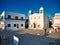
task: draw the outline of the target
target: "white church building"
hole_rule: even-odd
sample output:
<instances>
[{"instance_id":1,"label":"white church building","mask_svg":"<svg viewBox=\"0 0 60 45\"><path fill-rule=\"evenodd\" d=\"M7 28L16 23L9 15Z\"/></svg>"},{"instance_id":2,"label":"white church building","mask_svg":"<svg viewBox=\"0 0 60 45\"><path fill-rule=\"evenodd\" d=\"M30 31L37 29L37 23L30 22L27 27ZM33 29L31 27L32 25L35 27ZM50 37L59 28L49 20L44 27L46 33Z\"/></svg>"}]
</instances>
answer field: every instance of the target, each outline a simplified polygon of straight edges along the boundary
<instances>
[{"instance_id":1,"label":"white church building","mask_svg":"<svg viewBox=\"0 0 60 45\"><path fill-rule=\"evenodd\" d=\"M43 29L41 30L49 28L49 19L44 13L44 8L42 6L39 10L39 13L32 13L32 11L30 9L28 13L29 17L29 29Z\"/></svg>"},{"instance_id":2,"label":"white church building","mask_svg":"<svg viewBox=\"0 0 60 45\"><path fill-rule=\"evenodd\" d=\"M2 20L1 22L0 20L0 24L2 24L2 29L11 30L17 30L25 28L25 15L23 14L16 13L5 11L3 11L0 17L3 17L1 18Z\"/></svg>"}]
</instances>

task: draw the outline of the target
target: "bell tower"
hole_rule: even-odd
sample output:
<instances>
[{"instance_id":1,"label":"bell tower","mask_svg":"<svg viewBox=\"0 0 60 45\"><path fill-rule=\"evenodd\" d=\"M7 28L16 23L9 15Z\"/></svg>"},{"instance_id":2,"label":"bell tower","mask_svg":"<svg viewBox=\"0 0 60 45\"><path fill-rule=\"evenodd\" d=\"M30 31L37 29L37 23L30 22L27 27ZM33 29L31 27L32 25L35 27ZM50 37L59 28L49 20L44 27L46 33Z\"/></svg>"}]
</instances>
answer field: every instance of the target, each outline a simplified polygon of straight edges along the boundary
<instances>
[{"instance_id":1,"label":"bell tower","mask_svg":"<svg viewBox=\"0 0 60 45\"><path fill-rule=\"evenodd\" d=\"M44 14L44 8L42 6L39 10L39 13Z\"/></svg>"},{"instance_id":2,"label":"bell tower","mask_svg":"<svg viewBox=\"0 0 60 45\"><path fill-rule=\"evenodd\" d=\"M29 9L28 15L31 15L32 13L31 9L30 11Z\"/></svg>"}]
</instances>

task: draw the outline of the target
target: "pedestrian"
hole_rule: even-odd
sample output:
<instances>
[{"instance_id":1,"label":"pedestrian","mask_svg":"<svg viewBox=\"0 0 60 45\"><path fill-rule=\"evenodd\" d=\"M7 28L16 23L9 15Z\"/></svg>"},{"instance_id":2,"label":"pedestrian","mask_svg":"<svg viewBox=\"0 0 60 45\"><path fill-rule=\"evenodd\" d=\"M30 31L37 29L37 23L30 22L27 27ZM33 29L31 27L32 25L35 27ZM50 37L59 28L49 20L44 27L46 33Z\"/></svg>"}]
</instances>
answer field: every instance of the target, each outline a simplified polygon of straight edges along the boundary
<instances>
[{"instance_id":1,"label":"pedestrian","mask_svg":"<svg viewBox=\"0 0 60 45\"><path fill-rule=\"evenodd\" d=\"M46 30L45 28L45 32L46 34Z\"/></svg>"},{"instance_id":2,"label":"pedestrian","mask_svg":"<svg viewBox=\"0 0 60 45\"><path fill-rule=\"evenodd\" d=\"M46 28L45 30L45 35L46 33Z\"/></svg>"}]
</instances>

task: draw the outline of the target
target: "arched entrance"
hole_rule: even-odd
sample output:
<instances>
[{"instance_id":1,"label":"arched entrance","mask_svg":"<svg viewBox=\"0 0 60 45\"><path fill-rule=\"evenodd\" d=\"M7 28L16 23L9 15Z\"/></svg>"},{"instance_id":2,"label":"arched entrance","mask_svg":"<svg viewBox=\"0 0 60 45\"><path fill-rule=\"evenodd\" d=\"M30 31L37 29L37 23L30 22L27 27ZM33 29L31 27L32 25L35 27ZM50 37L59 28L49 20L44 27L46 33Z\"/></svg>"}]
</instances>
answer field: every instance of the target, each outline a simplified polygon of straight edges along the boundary
<instances>
[{"instance_id":1,"label":"arched entrance","mask_svg":"<svg viewBox=\"0 0 60 45\"><path fill-rule=\"evenodd\" d=\"M59 30L60 30L59 26L58 29Z\"/></svg>"},{"instance_id":2,"label":"arched entrance","mask_svg":"<svg viewBox=\"0 0 60 45\"><path fill-rule=\"evenodd\" d=\"M34 22L33 24L34 28L36 28L36 24Z\"/></svg>"}]
</instances>

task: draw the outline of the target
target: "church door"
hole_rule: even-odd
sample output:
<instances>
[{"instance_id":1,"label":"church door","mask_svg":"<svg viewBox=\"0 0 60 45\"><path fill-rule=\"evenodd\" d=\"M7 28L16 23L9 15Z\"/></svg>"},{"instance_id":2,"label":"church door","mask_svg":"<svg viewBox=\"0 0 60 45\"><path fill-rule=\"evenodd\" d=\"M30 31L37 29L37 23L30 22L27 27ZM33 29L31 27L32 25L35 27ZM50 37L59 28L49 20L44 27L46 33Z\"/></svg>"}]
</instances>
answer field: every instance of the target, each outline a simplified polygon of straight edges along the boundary
<instances>
[{"instance_id":1,"label":"church door","mask_svg":"<svg viewBox=\"0 0 60 45\"><path fill-rule=\"evenodd\" d=\"M33 22L34 28L36 28L36 24L34 23Z\"/></svg>"}]
</instances>

